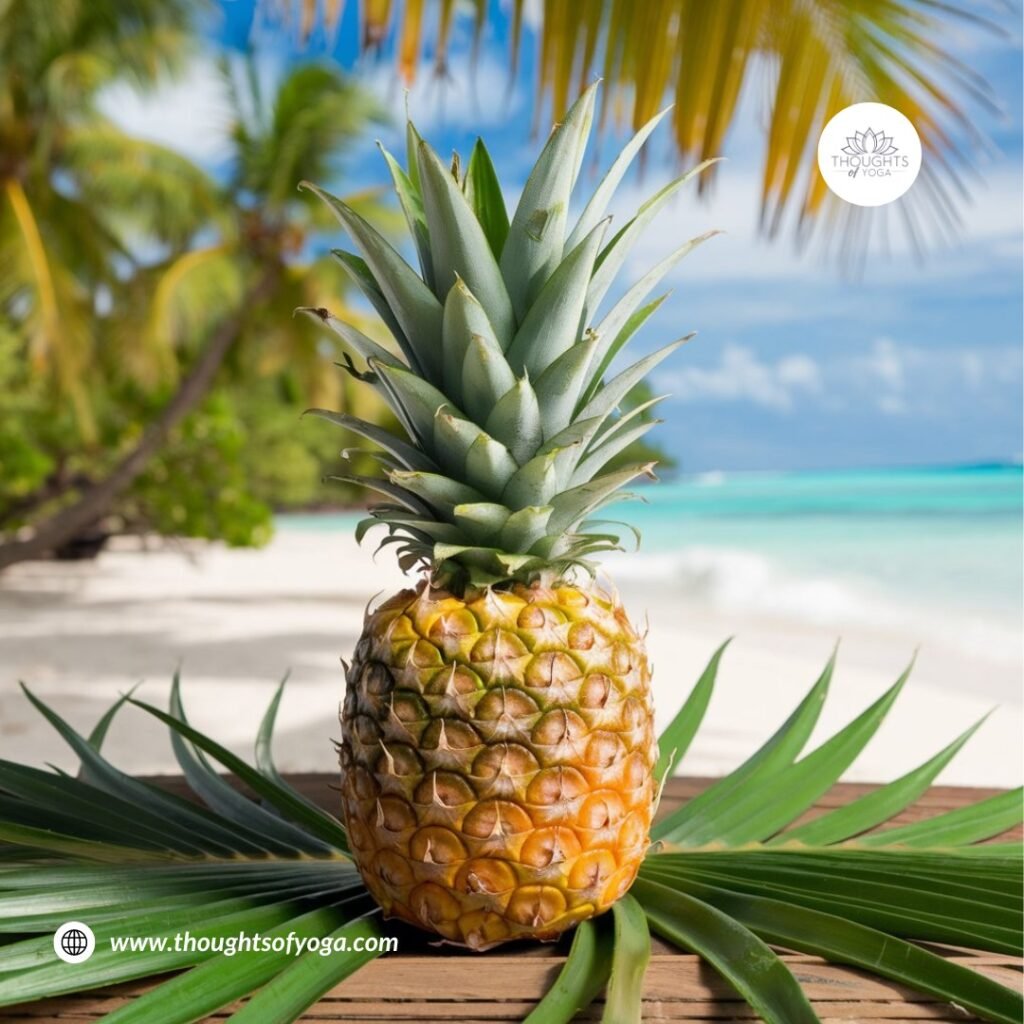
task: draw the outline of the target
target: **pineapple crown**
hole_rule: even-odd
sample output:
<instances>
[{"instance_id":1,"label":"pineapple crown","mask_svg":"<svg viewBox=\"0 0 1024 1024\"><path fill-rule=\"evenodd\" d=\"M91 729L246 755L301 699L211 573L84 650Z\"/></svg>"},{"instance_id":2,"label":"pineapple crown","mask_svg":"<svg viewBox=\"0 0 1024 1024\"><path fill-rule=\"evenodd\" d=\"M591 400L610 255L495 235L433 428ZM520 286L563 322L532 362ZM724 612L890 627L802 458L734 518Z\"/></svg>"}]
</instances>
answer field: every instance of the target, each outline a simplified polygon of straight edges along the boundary
<instances>
[{"instance_id":1,"label":"pineapple crown","mask_svg":"<svg viewBox=\"0 0 1024 1024\"><path fill-rule=\"evenodd\" d=\"M511 223L491 158L479 139L463 174L457 158L447 168L409 122L407 129L408 170L381 146L419 258L419 275L369 223L342 201L314 185L302 183L329 205L363 254L334 251L394 335L398 356L323 309L305 309L339 335L346 347L346 370L378 392L407 433L407 440L348 414L311 410L379 445L380 476L337 476L372 489L385 497L356 528L359 541L375 525L389 528L381 547L395 543L402 569L430 568L435 582L451 587L484 586L566 572L578 564L593 573L592 555L620 548L616 524L592 518L603 506L633 496L623 490L640 475L652 475L653 462L604 471L609 462L657 423L644 415L660 398L622 412L620 402L651 370L691 336L674 341L606 380L610 364L667 295L646 302L647 296L682 257L715 232L685 242L643 277L597 322L594 317L631 248L671 195L713 161L707 161L659 190L608 242L605 238L611 218L604 216L612 195L645 140L667 111L647 122L620 153L569 230L570 195L580 170L594 112L596 83L580 97L551 135L530 174Z\"/></svg>"}]
</instances>

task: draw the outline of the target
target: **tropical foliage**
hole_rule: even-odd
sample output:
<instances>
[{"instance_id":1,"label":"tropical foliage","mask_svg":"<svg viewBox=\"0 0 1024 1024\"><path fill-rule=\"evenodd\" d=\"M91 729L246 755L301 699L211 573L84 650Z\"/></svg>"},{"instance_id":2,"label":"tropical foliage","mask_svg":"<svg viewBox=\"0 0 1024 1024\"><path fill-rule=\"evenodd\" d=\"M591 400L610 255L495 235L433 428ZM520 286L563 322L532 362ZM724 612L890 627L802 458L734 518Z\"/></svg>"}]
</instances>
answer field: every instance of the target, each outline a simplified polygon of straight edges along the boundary
<instances>
[{"instance_id":1,"label":"tropical foliage","mask_svg":"<svg viewBox=\"0 0 1024 1024\"><path fill-rule=\"evenodd\" d=\"M337 443L323 423L298 418L310 405L329 405L386 427L393 421L383 404L332 367L336 344L293 310L315 305L324 293L341 298L336 310L371 335L381 331L375 316L348 307L349 278L328 251L333 221L294 186L306 175L328 183L343 180L349 155L384 112L333 65L299 64L271 88L253 60L225 56L221 71L227 87L233 147L216 178L178 153L126 133L106 114L105 89L125 81L145 89L180 71L199 44L195 22L205 8L193 0L125 5L112 0L59 4L48 19L29 0L14 0L0 7L0 383L8 399L0 405L0 566L46 553L91 552L109 531L132 530L224 539L233 544L256 544L270 536L272 509L360 498L361 489L346 484L327 494L318 483L337 454ZM345 196L348 203L388 228L398 216L367 192ZM357 473L369 468L365 457L355 456Z\"/></svg>"},{"instance_id":2,"label":"tropical foliage","mask_svg":"<svg viewBox=\"0 0 1024 1024\"><path fill-rule=\"evenodd\" d=\"M369 418L388 419L370 396L349 397L331 345L292 310L328 290L346 300L347 278L331 258L310 258L329 222L293 185L309 169L338 181L352 147L383 113L337 68L308 63L293 68L271 92L243 59L225 60L222 72L229 87L234 150L217 180L176 152L125 133L104 112L103 89L125 80L142 88L166 80L198 44L194 22L202 6L189 0L125 5L110 0L56 5L50 17L40 17L38 5L19 0L0 7L0 381L11 400L0 405L0 535L0 565L63 547L100 522L105 531L127 527L255 543L269 535L271 508L319 498L317 480L337 447L318 423L299 429L299 415L311 402L356 406ZM372 193L348 196L359 209L377 209ZM13 530L28 526L29 540L12 539ZM373 322L350 311L372 333ZM280 473L264 460L279 457Z\"/></svg>"},{"instance_id":3,"label":"tropical foliage","mask_svg":"<svg viewBox=\"0 0 1024 1024\"><path fill-rule=\"evenodd\" d=\"M36 4L17 1L0 6L0 311L6 328L20 333L29 365L50 393L70 407L70 425L81 443L94 443L100 433L87 377L98 351L95 309L97 295L118 285L119 263L132 258L130 236L159 245L182 245L213 211L215 191L204 175L175 153L124 134L99 109L96 101L103 88L122 78L145 86L180 65L190 46L195 5L189 0L142 0L126 12L110 1L56 4L43 18Z\"/></svg>"},{"instance_id":4,"label":"tropical foliage","mask_svg":"<svg viewBox=\"0 0 1024 1024\"><path fill-rule=\"evenodd\" d=\"M276 770L270 747L282 689L277 689L256 738L254 767L188 724L176 679L168 712L123 696L84 738L34 695L26 694L82 762L77 776L0 761L0 1005L17 1004L174 971L184 971L110 1013L110 1024L195 1021L248 996L231 1021L287 1024L374 955L264 952L234 955L192 950L114 954L111 935L224 937L240 933L350 939L382 935L385 927L348 858L346 836L339 822L299 793ZM650 931L706 959L769 1024L818 1021L814 1009L775 948L803 951L859 968L946 1001L988 1020L1017 1024L1023 1009L1020 994L933 951L933 943L1015 954L1021 949L1021 845L985 842L1021 821L1021 792L1011 792L908 825L885 828L886 822L918 798L979 727L972 726L920 767L842 807L793 825L846 771L885 720L910 672L831 738L804 754L832 681L833 659L806 697L769 740L735 771L662 819L637 883L610 913L577 927L564 970L527 1020L534 1024L569 1022L605 990L603 1020L620 1024L639 1020ZM119 772L100 752L107 730L126 703L166 723L180 766L200 805ZM723 644L661 738L658 777L665 780L682 761L712 697ZM52 931L67 918L85 919L97 935L97 951L86 963L68 966L52 954ZM247 798L217 770L231 772L258 800Z\"/></svg>"},{"instance_id":5,"label":"tropical foliage","mask_svg":"<svg viewBox=\"0 0 1024 1024\"><path fill-rule=\"evenodd\" d=\"M899 109L916 125L928 154L917 187L900 203L901 225L916 245L927 231L948 236L957 220L955 201L979 138L974 111L993 107L993 98L977 72L951 51L965 21L999 31L970 4L909 0L628 0L544 0L536 4L513 0L508 20L510 78L516 78L527 36L536 34L537 129L547 101L556 120L596 75L606 82L599 119L600 126L641 128L670 96L675 104L671 117L678 152L686 163L729 154L729 134L752 90L765 90L765 141L760 179L762 223L766 233L775 234L788 216L802 240L822 218L843 228L825 235L844 258L864 250L867 234L888 227L884 211L866 212L835 200L813 168L817 139L830 117L852 103L875 99ZM415 0L364 0L360 5L361 45L365 51L380 51L393 40L399 74L409 83L425 71L424 54L431 43L433 72L443 79L454 57L458 6L450 0L431 6ZM320 16L330 35L338 28L345 7L336 2L262 0L268 17L295 17L300 34L309 38ZM469 3L474 61L488 24L507 15L486 0Z\"/></svg>"}]
</instances>

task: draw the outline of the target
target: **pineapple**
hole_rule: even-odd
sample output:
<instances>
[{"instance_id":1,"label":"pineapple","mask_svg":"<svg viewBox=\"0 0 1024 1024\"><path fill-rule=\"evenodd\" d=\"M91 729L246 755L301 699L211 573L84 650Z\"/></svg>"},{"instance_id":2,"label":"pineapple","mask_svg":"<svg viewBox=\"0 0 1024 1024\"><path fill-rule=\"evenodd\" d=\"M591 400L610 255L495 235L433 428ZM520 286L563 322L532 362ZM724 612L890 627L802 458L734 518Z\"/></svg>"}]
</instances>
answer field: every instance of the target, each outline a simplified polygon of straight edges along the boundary
<instances>
[{"instance_id":1,"label":"pineapple","mask_svg":"<svg viewBox=\"0 0 1024 1024\"><path fill-rule=\"evenodd\" d=\"M380 393L405 430L404 440L348 415L315 410L379 446L380 477L344 476L383 495L356 533L384 525L404 571L422 570L421 581L369 612L350 667L341 718L342 809L353 856L369 889L386 913L477 950L522 937L549 938L606 909L629 889L647 849L656 796L651 672L643 643L616 596L595 583L593 556L618 547L618 532L593 516L653 467L651 463L605 472L607 463L653 426L638 410L620 414L618 404L684 337L606 380L611 362L661 300L643 301L666 272L703 238L685 243L634 286L599 321L594 315L638 235L692 172L660 191L609 241L605 213L613 191L661 115L645 125L615 161L570 231L567 212L593 115L596 87L590 88L555 128L532 171L510 224L491 159L479 140L463 175L457 160L448 168L408 125L408 170L383 152L418 253L419 274L354 209L314 186L363 253L336 252L395 336L397 355L322 309L309 310L342 337L349 372Z\"/></svg>"}]
</instances>

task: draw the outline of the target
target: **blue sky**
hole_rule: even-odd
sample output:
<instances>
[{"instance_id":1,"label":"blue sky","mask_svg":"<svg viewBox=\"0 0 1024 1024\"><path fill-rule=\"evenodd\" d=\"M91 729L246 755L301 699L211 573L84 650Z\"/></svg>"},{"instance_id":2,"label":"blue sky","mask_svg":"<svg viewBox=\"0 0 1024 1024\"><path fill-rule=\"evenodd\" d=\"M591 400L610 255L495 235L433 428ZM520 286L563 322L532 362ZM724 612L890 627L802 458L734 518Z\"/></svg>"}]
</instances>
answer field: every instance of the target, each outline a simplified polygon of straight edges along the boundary
<instances>
[{"instance_id":1,"label":"blue sky","mask_svg":"<svg viewBox=\"0 0 1024 1024\"><path fill-rule=\"evenodd\" d=\"M634 343L638 353L695 329L700 335L659 370L654 386L674 396L663 404L659 438L687 470L835 468L1019 460L1021 456L1022 247L1021 42L1017 25L1008 21L1004 37L956 24L948 37L949 46L989 80L1001 110L996 115L977 110L976 122L993 141L961 207L964 227L955 245L930 245L920 260L899 240L890 255L870 255L859 278L848 277L816 252L798 255L788 235L768 244L756 231L764 97L752 82L724 154L729 158L708 202L687 191L656 224L626 269L626 283L688 237L713 227L727 230L682 262L669 282L675 291ZM451 79L439 82L426 64L409 99L416 123L439 151L468 150L477 132L486 138L512 203L539 147L531 132L533 101L531 46L524 48L522 74L509 92L504 19L496 0L496 16L488 30L475 80L469 78L466 39L456 40ZM280 27L254 25L252 0L223 0L221 16L210 26L211 45L254 46L268 77L280 74L288 61L330 53L363 79L395 113L395 128L383 130L397 150L403 101L392 58L356 61L357 3L349 3L334 46L315 36L303 52ZM225 156L223 94L210 60L199 58L185 81L146 101L121 93L111 98L110 109L131 128L175 144L212 167ZM654 143L644 178L627 180L614 209L618 222L677 171L667 136ZM350 164L351 185L383 180L383 165L370 139ZM617 140L608 137L599 148L607 158ZM581 186L597 182L585 172Z\"/></svg>"}]
</instances>

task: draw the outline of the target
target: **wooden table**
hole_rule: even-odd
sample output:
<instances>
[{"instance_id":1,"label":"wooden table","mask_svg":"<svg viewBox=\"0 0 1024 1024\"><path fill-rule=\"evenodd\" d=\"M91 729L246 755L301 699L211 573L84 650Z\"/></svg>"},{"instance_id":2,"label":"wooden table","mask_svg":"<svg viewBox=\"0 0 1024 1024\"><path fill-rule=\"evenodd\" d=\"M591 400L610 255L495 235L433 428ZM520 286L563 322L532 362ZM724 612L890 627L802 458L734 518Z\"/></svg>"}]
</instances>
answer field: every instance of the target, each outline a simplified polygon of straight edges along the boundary
<instances>
[{"instance_id":1,"label":"wooden table","mask_svg":"<svg viewBox=\"0 0 1024 1024\"><path fill-rule=\"evenodd\" d=\"M522 1020L553 980L565 959L569 943L500 948L483 955L447 949L443 958L430 949L427 939L411 929L401 931L400 952L374 961L334 989L301 1019L312 1024L331 1022L449 1024L489 1024ZM927 1021L961 1022L975 1018L961 1010L855 969L831 965L811 955L783 954L824 1022L884 1021L888 1024ZM680 953L655 939L652 959L646 975L645 1021L684 1022L718 1022L756 1020L756 1015L717 974L696 957ZM27 1024L82 1024L103 1016L152 986L153 982L119 985L84 996L53 999L22 1008L0 1009L0 1021ZM896 824L909 823L997 793L993 790L934 787L915 805L895 819ZM933 948L1012 987L1021 985L1022 961L1012 957ZM298 775L289 778L303 793L329 809L335 809L334 776ZM675 779L665 787L660 814L664 814L701 791L711 779ZM847 803L873 787L840 783L827 794L807 816ZM180 779L159 779L160 785L183 794L188 793ZM600 1000L583 1019L600 1020ZM1021 837L1020 829L1001 838ZM229 1015L231 1007L210 1020ZM485 955L488 969L478 969Z\"/></svg>"}]
</instances>

